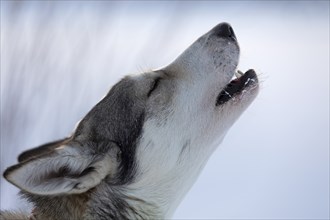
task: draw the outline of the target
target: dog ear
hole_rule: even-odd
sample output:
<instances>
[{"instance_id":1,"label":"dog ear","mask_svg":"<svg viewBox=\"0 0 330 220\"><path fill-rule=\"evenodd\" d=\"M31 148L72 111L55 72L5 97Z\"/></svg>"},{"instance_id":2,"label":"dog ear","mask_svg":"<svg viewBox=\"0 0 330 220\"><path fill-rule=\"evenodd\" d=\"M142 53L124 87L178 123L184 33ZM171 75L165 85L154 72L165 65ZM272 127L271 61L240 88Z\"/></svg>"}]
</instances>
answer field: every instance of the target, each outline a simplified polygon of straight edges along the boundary
<instances>
[{"instance_id":1,"label":"dog ear","mask_svg":"<svg viewBox=\"0 0 330 220\"><path fill-rule=\"evenodd\" d=\"M6 169L4 176L7 180L22 190L33 194L46 195L69 194L76 194L85 192L99 184L106 176L112 176L116 174L119 162L118 163L119 148L114 144L112 144L107 152L102 152L103 155L87 153L82 151L82 146L74 147L67 145L63 145L55 149L51 152L22 162Z\"/></svg>"},{"instance_id":2,"label":"dog ear","mask_svg":"<svg viewBox=\"0 0 330 220\"><path fill-rule=\"evenodd\" d=\"M29 150L25 151L18 156L18 162L22 162L30 159L33 158L37 157L41 155L46 154L51 152L56 148L67 143L70 138L65 138L53 142L47 143Z\"/></svg>"}]
</instances>

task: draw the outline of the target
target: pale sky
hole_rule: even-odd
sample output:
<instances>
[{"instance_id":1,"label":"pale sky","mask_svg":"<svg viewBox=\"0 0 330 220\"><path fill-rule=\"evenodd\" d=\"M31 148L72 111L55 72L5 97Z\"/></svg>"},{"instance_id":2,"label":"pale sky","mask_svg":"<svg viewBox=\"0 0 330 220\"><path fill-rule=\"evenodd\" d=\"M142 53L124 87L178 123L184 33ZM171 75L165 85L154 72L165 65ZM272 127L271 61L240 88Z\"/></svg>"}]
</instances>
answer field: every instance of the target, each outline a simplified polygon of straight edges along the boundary
<instances>
[{"instance_id":1,"label":"pale sky","mask_svg":"<svg viewBox=\"0 0 330 220\"><path fill-rule=\"evenodd\" d=\"M5 2L1 1L1 174L6 167L16 163L16 156L24 150L68 135L77 123L92 106L98 102L113 84L125 75L161 67L168 64L195 40L217 24L224 21L231 23L241 47L241 58L239 68L243 71L253 68L259 73L262 84L260 95L231 129L222 144L210 159L200 177L178 208L173 218L178 219L329 219L329 1L273 1L168 2L78 2ZM18 190L1 178L1 209L25 208L27 204L16 196Z\"/></svg>"}]
</instances>

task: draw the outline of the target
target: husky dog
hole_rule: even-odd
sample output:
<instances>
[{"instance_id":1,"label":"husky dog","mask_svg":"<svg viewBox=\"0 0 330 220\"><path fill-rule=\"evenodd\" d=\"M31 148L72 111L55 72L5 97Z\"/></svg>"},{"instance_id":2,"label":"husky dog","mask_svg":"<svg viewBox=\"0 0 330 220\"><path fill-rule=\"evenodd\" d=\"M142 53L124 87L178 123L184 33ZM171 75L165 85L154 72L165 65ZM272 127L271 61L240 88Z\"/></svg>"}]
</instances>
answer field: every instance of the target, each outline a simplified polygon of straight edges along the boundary
<instances>
[{"instance_id":1,"label":"husky dog","mask_svg":"<svg viewBox=\"0 0 330 220\"><path fill-rule=\"evenodd\" d=\"M10 167L4 172L4 177L11 183L21 189L21 195L34 205L32 213L27 214L16 212L2 211L1 219L156 219L170 218L181 201L195 181L211 155L224 138L228 130L255 98L259 88L257 75L253 69L243 73L237 70L239 55L239 47L232 27L226 23L220 23L196 41L177 58L174 62L162 69L133 76L127 76L113 86L109 92L79 123L71 136L24 152L18 158L18 164Z\"/></svg>"}]
</instances>

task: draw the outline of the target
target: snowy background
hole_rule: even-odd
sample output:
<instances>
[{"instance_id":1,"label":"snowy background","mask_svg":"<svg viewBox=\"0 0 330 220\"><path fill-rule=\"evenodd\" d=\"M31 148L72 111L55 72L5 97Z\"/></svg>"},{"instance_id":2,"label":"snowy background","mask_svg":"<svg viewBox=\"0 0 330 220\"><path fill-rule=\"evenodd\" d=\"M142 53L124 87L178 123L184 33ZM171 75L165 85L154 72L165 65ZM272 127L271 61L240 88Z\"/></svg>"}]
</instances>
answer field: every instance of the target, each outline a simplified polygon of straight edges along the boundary
<instances>
[{"instance_id":1,"label":"snowy background","mask_svg":"<svg viewBox=\"0 0 330 220\"><path fill-rule=\"evenodd\" d=\"M169 63L194 41L218 23L225 21L232 24L241 47L241 60L239 68L243 71L253 67L259 74L263 82L260 94L256 100L232 128L221 146L212 157L199 179L183 201L173 216L177 219L329 219L329 1L276 1L166 2L146 2L64 1L60 2L24 1L1 1L1 174L7 166L15 164L17 155L24 150L68 135L75 125L108 90L116 82L125 75L161 67ZM1 178L1 209L27 208L26 203L16 196L17 189Z\"/></svg>"}]
</instances>

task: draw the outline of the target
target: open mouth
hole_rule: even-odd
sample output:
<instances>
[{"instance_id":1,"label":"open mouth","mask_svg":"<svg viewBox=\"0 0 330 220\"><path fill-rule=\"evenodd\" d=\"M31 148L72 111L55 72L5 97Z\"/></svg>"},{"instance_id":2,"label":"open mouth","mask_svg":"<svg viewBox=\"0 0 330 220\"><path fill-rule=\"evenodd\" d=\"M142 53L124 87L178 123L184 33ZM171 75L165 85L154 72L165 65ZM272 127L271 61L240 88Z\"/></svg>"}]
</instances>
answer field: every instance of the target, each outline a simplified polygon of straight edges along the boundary
<instances>
[{"instance_id":1,"label":"open mouth","mask_svg":"<svg viewBox=\"0 0 330 220\"><path fill-rule=\"evenodd\" d=\"M251 69L244 73L244 74L240 71L235 72L235 75L237 78L229 82L225 88L221 91L217 98L216 105L217 106L221 105L225 103L243 93L243 92L255 87L258 83L258 79L256 74L254 70L252 69Z\"/></svg>"}]
</instances>

